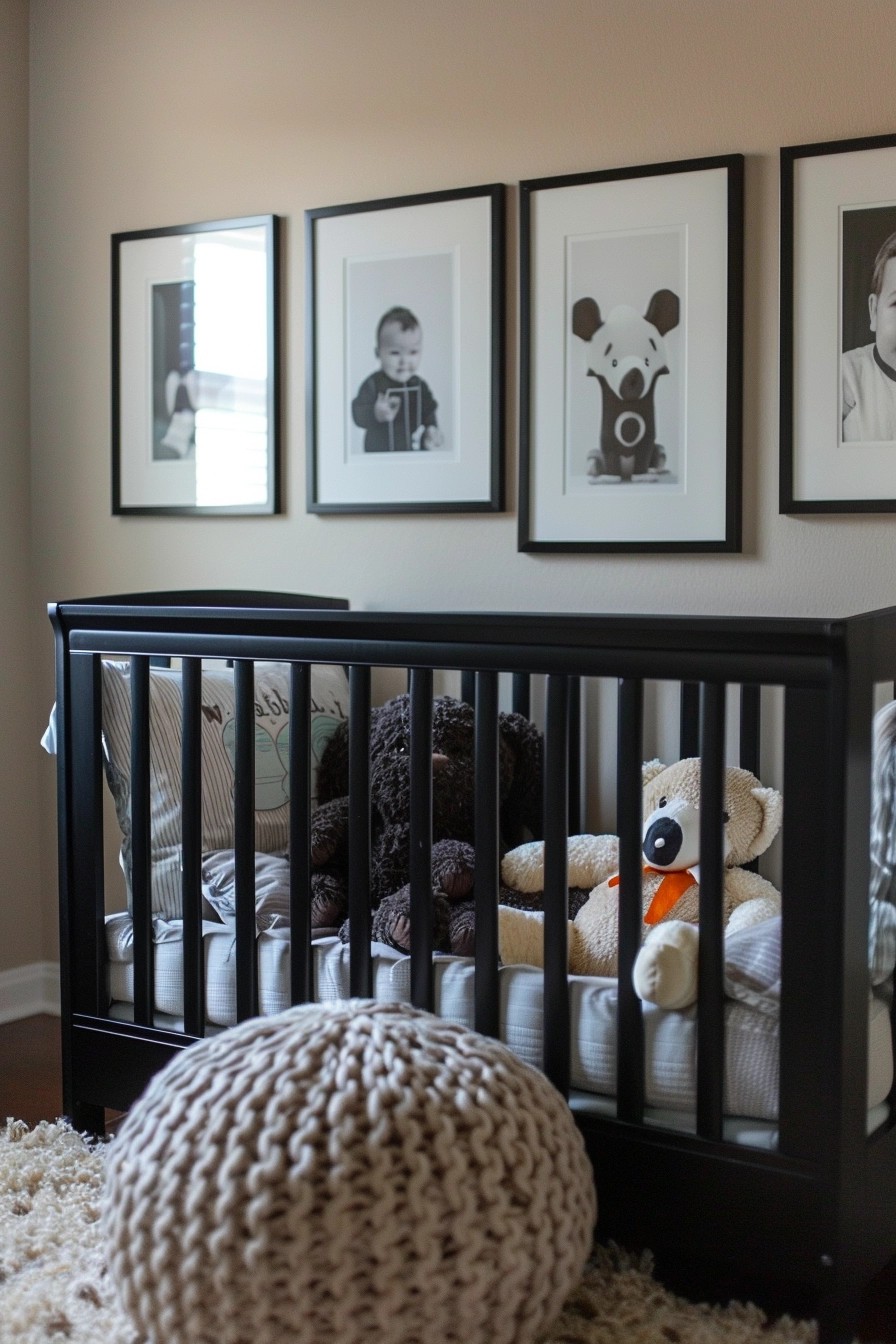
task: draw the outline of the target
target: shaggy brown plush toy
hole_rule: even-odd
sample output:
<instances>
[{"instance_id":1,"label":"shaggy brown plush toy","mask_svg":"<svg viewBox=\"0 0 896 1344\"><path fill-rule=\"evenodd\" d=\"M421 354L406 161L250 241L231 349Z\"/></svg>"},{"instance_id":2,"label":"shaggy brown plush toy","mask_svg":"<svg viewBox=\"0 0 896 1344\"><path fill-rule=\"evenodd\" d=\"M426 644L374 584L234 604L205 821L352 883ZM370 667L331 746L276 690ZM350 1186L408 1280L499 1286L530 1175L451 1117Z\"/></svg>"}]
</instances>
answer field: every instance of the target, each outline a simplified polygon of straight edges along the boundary
<instances>
[{"instance_id":1,"label":"shaggy brown plush toy","mask_svg":"<svg viewBox=\"0 0 896 1344\"><path fill-rule=\"evenodd\" d=\"M433 708L433 838L432 861L435 942L436 950L466 954L472 951L474 838L474 714L472 706L449 696L436 698ZM371 850L371 891L374 938L406 951L410 945L410 697L404 694L371 711L370 734ZM342 938L347 940L348 800L348 725L343 723L330 740L321 760L318 776L319 805L312 818L313 903L312 922L315 928L339 926ZM499 714L499 755L500 849L502 854L541 827L543 737L529 720L517 713Z\"/></svg>"}]
</instances>

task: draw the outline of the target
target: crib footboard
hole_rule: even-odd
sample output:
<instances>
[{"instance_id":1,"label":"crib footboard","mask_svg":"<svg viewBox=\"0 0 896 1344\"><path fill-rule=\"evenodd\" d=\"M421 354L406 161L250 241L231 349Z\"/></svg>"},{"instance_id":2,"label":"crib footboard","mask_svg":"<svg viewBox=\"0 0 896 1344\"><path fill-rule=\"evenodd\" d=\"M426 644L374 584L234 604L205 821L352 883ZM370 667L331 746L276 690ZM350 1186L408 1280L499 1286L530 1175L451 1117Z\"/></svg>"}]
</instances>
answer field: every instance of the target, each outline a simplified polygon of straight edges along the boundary
<instances>
[{"instance_id":1,"label":"crib footboard","mask_svg":"<svg viewBox=\"0 0 896 1344\"><path fill-rule=\"evenodd\" d=\"M892 1024L886 1005L869 1008L869 900L890 897L870 884L873 721L896 676L896 610L838 620L352 612L340 601L277 594L192 592L58 602L49 609L56 637L64 1107L78 1128L102 1131L108 1110L125 1110L170 1055L231 1022L325 995L400 996L429 1011L448 1011L523 1052L569 1099L596 1171L601 1237L781 1280L810 1295L826 1341L848 1339L863 1284L896 1253L896 1140L891 1112ZM698 975L696 1003L676 1013L640 999L631 974L644 937L643 763L700 758ZM743 1002L732 997L726 935L725 772L734 764L775 785L785 800L782 833L756 866L781 893L779 979ZM467 926L446 934L438 809L434 805L434 727L444 698L467 707L473 753ZM370 734L381 706L400 696L407 721L409 788L405 941L383 922L376 846L381 782ZM570 836L618 836L616 975L572 974ZM539 842L544 878L538 896L539 967L509 965L501 955L502 859L522 840ZM508 737L517 716L538 735L539 789L523 834L511 834L507 801ZM338 817L345 905L332 929L320 926L334 855L319 855L322 816ZM345 797L324 802L323 746L337 732L345 742ZM762 1039L765 1098L758 1102L739 1071L741 1058ZM108 784L116 800L124 879L110 865ZM173 724L160 747L164 713Z\"/></svg>"}]
</instances>

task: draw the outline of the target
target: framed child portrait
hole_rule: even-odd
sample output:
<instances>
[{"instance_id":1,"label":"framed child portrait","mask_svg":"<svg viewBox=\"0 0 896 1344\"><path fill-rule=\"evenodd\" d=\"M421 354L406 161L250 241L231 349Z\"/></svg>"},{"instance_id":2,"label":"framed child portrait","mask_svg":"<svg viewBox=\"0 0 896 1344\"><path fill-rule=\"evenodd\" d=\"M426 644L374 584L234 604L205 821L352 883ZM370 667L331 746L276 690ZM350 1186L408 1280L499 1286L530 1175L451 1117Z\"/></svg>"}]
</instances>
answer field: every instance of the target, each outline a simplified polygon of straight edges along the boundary
<instances>
[{"instance_id":1,"label":"framed child portrait","mask_svg":"<svg viewBox=\"0 0 896 1344\"><path fill-rule=\"evenodd\" d=\"M781 224L780 513L896 512L896 134L781 148Z\"/></svg>"},{"instance_id":2,"label":"framed child portrait","mask_svg":"<svg viewBox=\"0 0 896 1344\"><path fill-rule=\"evenodd\" d=\"M112 514L269 514L279 512L279 219L274 215L260 215L119 233L112 236Z\"/></svg>"},{"instance_id":3,"label":"framed child portrait","mask_svg":"<svg viewBox=\"0 0 896 1344\"><path fill-rule=\"evenodd\" d=\"M502 470L504 334L503 272L504 187L496 184L306 210L306 365L307 509L315 513L477 512L503 509Z\"/></svg>"},{"instance_id":4,"label":"framed child portrait","mask_svg":"<svg viewBox=\"0 0 896 1344\"><path fill-rule=\"evenodd\" d=\"M520 183L521 311L519 545L521 551L620 552L698 552L740 550L743 258L743 156L733 155L532 180Z\"/></svg>"}]
</instances>

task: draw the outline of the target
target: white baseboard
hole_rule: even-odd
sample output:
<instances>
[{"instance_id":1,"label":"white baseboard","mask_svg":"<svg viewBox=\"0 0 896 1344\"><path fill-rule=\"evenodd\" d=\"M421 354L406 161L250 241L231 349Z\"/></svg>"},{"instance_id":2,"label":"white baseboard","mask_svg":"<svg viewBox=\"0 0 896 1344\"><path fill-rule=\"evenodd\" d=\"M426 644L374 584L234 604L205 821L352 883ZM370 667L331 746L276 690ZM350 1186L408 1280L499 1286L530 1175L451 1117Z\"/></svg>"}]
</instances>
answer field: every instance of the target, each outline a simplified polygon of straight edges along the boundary
<instances>
[{"instance_id":1,"label":"white baseboard","mask_svg":"<svg viewBox=\"0 0 896 1344\"><path fill-rule=\"evenodd\" d=\"M0 1024L40 1014L60 1014L59 964L51 962L37 962L0 973Z\"/></svg>"}]
</instances>

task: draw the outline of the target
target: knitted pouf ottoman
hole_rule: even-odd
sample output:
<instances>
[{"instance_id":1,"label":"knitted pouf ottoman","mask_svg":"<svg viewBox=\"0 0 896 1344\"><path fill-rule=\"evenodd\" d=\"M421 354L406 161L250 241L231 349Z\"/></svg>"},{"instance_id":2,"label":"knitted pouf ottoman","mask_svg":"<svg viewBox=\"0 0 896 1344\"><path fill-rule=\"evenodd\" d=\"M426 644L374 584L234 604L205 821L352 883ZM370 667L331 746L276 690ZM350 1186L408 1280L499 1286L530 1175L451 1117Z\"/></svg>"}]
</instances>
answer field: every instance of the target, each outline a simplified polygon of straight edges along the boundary
<instances>
[{"instance_id":1,"label":"knitted pouf ottoman","mask_svg":"<svg viewBox=\"0 0 896 1344\"><path fill-rule=\"evenodd\" d=\"M596 1207L592 1170L567 1105L545 1078L501 1044L406 1005L351 1001L297 1007L275 1017L253 1019L183 1051L155 1077L111 1143L103 1219L110 1268L122 1308L152 1344L528 1344L556 1317L578 1280L591 1246Z\"/></svg>"}]
</instances>

